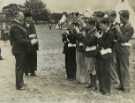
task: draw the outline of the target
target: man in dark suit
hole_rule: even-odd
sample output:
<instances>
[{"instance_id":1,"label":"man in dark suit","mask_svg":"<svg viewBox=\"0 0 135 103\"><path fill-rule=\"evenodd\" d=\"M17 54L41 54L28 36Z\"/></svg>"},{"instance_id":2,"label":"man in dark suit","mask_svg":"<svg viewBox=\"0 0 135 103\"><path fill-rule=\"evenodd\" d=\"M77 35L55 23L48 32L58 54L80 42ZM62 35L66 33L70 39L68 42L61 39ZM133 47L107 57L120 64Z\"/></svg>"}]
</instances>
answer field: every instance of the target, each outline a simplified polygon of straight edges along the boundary
<instances>
[{"instance_id":1,"label":"man in dark suit","mask_svg":"<svg viewBox=\"0 0 135 103\"><path fill-rule=\"evenodd\" d=\"M25 89L24 87L23 72L24 74L25 64L26 58L26 54L30 45L37 43L37 41L36 40L30 41L29 37L28 39L27 31L24 27L24 16L22 12L19 12L13 22L13 25L11 26L10 35L10 39L12 47L12 52L15 57L16 63L16 70L15 68L16 74L16 88L17 90L21 90Z\"/></svg>"},{"instance_id":2,"label":"man in dark suit","mask_svg":"<svg viewBox=\"0 0 135 103\"><path fill-rule=\"evenodd\" d=\"M117 72L119 77L120 83L120 85L118 89L125 92L129 92L129 87L130 89L129 82L129 69L128 71L129 67L129 50L130 44L128 43L132 36L134 32L133 28L129 23L129 19L130 15L128 10L122 10L119 12L120 16L120 23L121 21L120 25L117 25L116 28L117 33L116 34L116 40L117 40L115 44L115 48L117 63Z\"/></svg>"}]
</instances>

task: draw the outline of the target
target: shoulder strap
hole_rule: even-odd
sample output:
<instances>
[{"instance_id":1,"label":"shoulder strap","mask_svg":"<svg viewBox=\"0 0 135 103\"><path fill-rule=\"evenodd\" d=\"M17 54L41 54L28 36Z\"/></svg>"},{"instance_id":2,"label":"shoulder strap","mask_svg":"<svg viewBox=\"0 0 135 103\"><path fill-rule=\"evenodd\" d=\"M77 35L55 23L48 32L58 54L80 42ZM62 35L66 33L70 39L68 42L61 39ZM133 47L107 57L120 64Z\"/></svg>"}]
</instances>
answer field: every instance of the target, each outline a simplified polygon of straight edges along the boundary
<instances>
[{"instance_id":1,"label":"shoulder strap","mask_svg":"<svg viewBox=\"0 0 135 103\"><path fill-rule=\"evenodd\" d=\"M12 26L15 27L17 27L23 31L23 32L27 33L27 29L21 25L16 23Z\"/></svg>"}]
</instances>

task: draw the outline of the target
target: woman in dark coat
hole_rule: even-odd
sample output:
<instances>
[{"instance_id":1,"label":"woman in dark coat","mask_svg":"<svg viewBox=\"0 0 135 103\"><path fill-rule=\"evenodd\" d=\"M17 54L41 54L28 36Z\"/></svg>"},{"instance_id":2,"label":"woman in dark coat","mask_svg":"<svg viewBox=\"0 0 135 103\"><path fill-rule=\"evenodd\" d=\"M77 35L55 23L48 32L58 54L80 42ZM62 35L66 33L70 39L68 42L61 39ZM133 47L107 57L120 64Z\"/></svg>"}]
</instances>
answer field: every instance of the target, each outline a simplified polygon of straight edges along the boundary
<instances>
[{"instance_id":1,"label":"woman in dark coat","mask_svg":"<svg viewBox=\"0 0 135 103\"><path fill-rule=\"evenodd\" d=\"M25 73L27 76L29 72L31 75L32 76L36 76L35 72L37 69L37 57L38 43L34 45L30 45L32 46L30 47L28 52L27 53L27 62L26 63L27 67L25 71ZM36 31L32 17L30 13L26 13L25 16L25 26L27 30L29 37L30 40L34 39L38 39L37 36Z\"/></svg>"}]
</instances>

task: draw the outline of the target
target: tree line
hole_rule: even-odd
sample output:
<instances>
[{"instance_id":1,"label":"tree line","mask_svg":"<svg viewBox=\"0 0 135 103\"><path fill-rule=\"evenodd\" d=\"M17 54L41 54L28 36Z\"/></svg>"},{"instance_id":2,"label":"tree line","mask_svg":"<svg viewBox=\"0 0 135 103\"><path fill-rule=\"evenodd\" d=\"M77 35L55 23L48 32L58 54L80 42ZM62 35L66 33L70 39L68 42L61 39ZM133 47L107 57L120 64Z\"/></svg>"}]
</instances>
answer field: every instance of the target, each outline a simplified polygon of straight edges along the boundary
<instances>
[{"instance_id":1,"label":"tree line","mask_svg":"<svg viewBox=\"0 0 135 103\"><path fill-rule=\"evenodd\" d=\"M57 12L51 13L51 12L47 7L47 5L43 2L40 0L26 0L26 1L23 5L15 4L11 3L13 4L9 4L3 7L2 10L2 14L3 12L6 16L6 20L10 20L9 21L13 19L17 13L17 12L22 11L26 12L30 12L35 22L38 23L39 21L43 21L49 23L47 22L52 23L57 23L60 18L61 18L62 14L63 13L55 13Z\"/></svg>"}]
</instances>

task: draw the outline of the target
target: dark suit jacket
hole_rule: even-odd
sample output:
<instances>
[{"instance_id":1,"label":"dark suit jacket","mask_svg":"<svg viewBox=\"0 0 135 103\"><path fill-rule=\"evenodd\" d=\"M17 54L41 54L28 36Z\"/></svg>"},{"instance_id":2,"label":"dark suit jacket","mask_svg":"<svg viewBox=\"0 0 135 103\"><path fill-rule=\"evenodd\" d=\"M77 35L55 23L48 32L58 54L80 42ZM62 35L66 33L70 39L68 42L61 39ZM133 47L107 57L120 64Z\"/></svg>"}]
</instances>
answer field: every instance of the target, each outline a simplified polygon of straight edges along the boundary
<instances>
[{"instance_id":1,"label":"dark suit jacket","mask_svg":"<svg viewBox=\"0 0 135 103\"><path fill-rule=\"evenodd\" d=\"M103 59L112 59L112 53L104 54L106 55L101 55L100 52L102 48L106 49L109 48L113 49L114 39L115 35L113 34L112 30L107 31L109 32L105 32L101 38L97 40L98 48L99 54L98 52L98 57L102 58Z\"/></svg>"},{"instance_id":2,"label":"dark suit jacket","mask_svg":"<svg viewBox=\"0 0 135 103\"><path fill-rule=\"evenodd\" d=\"M30 45L30 40L29 40L27 31L23 26L16 22L13 22L15 23L11 26L10 33L10 39L12 47L12 50L13 54L18 53L26 53L27 52L29 47L30 47L31 43Z\"/></svg>"}]
</instances>

